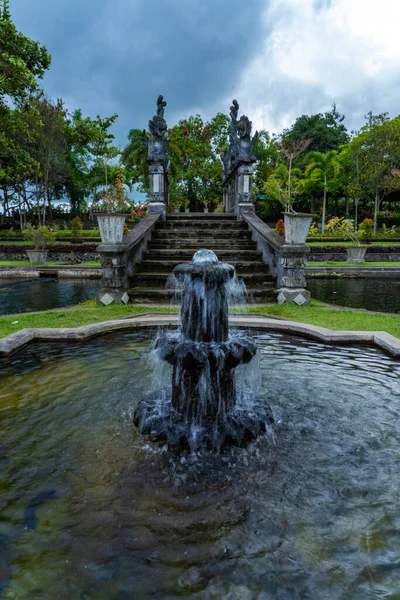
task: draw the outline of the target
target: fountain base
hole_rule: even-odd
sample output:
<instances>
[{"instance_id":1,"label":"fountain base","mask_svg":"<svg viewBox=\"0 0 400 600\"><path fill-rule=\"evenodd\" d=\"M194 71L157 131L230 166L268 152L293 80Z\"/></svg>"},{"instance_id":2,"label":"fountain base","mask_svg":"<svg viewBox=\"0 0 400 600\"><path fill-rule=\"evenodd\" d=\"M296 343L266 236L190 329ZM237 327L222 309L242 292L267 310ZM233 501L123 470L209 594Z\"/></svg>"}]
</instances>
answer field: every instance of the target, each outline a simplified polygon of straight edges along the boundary
<instances>
[{"instance_id":1,"label":"fountain base","mask_svg":"<svg viewBox=\"0 0 400 600\"><path fill-rule=\"evenodd\" d=\"M152 442L167 442L169 450L177 452L202 450L222 452L232 446L245 447L260 435L266 432L267 426L272 424L274 420L271 409L267 403L259 399L251 392L247 390L237 390L237 403L228 414L221 418L204 420L202 424L194 426L186 421L182 416L173 406L171 392L167 389L162 389L145 396L140 402L135 412L133 421L140 434L149 436Z\"/></svg>"}]
</instances>

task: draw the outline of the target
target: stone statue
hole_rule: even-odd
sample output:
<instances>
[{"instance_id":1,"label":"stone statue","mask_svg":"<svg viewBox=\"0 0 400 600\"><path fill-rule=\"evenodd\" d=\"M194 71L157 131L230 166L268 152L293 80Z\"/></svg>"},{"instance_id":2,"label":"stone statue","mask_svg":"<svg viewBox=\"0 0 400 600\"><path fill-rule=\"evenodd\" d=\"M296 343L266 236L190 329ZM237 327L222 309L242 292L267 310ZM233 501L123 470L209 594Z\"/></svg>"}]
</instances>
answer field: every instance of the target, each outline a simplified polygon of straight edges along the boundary
<instances>
[{"instance_id":1,"label":"stone statue","mask_svg":"<svg viewBox=\"0 0 400 600\"><path fill-rule=\"evenodd\" d=\"M252 163L256 161L254 154L254 150L258 137L258 132L251 138L252 123L247 116L243 115L238 121L239 103L234 99L230 111L231 122L230 133L230 139L229 148L222 158L224 169L224 180L239 162L243 162Z\"/></svg>"},{"instance_id":2,"label":"stone statue","mask_svg":"<svg viewBox=\"0 0 400 600\"><path fill-rule=\"evenodd\" d=\"M162 95L160 95L157 100L157 114L153 116L153 119L149 121L149 130L151 134L151 139L150 143L145 133L145 131L143 136L145 145L148 151L148 160L153 161L167 162L167 152L169 145L169 140L167 136L167 124L164 118L164 110L167 104L164 100Z\"/></svg>"},{"instance_id":3,"label":"stone statue","mask_svg":"<svg viewBox=\"0 0 400 600\"><path fill-rule=\"evenodd\" d=\"M247 116L243 115L240 119L237 125L237 131L239 138L239 144L238 161L249 162L255 162L256 158L254 155L255 144L256 144L258 137L258 132L251 138L252 123Z\"/></svg>"}]
</instances>

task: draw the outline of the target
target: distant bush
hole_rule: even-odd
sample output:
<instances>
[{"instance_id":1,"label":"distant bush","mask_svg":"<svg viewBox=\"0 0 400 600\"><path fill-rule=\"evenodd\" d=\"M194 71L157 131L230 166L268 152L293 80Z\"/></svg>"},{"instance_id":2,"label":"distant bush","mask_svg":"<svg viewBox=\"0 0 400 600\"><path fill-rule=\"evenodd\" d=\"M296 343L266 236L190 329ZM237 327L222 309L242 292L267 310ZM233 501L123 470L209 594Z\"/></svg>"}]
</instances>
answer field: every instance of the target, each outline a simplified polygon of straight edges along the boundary
<instances>
[{"instance_id":1,"label":"distant bush","mask_svg":"<svg viewBox=\"0 0 400 600\"><path fill-rule=\"evenodd\" d=\"M78 215L71 220L71 225L72 235L75 239L81 237L83 227L82 220Z\"/></svg>"},{"instance_id":2,"label":"distant bush","mask_svg":"<svg viewBox=\"0 0 400 600\"><path fill-rule=\"evenodd\" d=\"M371 219L366 218L360 224L358 228L360 236L365 239L369 239L372 237L373 233L373 220Z\"/></svg>"},{"instance_id":3,"label":"distant bush","mask_svg":"<svg viewBox=\"0 0 400 600\"><path fill-rule=\"evenodd\" d=\"M378 227L382 227L384 224L387 227L400 226L400 213L386 210L387 211L382 211L378 212L377 217Z\"/></svg>"}]
</instances>

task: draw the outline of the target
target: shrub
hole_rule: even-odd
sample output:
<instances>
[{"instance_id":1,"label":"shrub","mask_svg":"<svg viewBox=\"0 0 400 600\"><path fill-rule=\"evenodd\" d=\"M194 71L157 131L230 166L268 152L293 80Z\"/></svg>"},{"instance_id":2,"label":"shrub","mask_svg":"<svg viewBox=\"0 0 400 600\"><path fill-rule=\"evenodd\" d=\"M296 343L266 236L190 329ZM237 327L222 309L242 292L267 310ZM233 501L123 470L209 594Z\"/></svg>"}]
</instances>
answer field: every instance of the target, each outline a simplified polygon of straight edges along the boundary
<instances>
[{"instance_id":1,"label":"shrub","mask_svg":"<svg viewBox=\"0 0 400 600\"><path fill-rule=\"evenodd\" d=\"M285 228L284 221L283 219L279 219L276 224L275 231L276 229L277 233L283 237L285 237Z\"/></svg>"},{"instance_id":2,"label":"shrub","mask_svg":"<svg viewBox=\"0 0 400 600\"><path fill-rule=\"evenodd\" d=\"M373 220L371 219L366 218L360 224L358 229L361 236L362 237L366 239L370 239L372 237L373 233Z\"/></svg>"},{"instance_id":3,"label":"shrub","mask_svg":"<svg viewBox=\"0 0 400 600\"><path fill-rule=\"evenodd\" d=\"M354 245L360 246L360 238L359 233L355 230L354 225L352 221L343 217L332 217L328 222L326 226L326 231L333 233L339 237L342 236L349 240Z\"/></svg>"},{"instance_id":4,"label":"shrub","mask_svg":"<svg viewBox=\"0 0 400 600\"><path fill-rule=\"evenodd\" d=\"M42 226L37 228L33 228L30 224L23 232L23 237L30 241L34 244L36 250L41 250L45 248L49 244L54 243L56 237L55 233L47 226Z\"/></svg>"},{"instance_id":5,"label":"shrub","mask_svg":"<svg viewBox=\"0 0 400 600\"><path fill-rule=\"evenodd\" d=\"M71 221L71 225L72 235L74 238L78 238L81 236L83 227L82 221L80 217L76 215Z\"/></svg>"},{"instance_id":6,"label":"shrub","mask_svg":"<svg viewBox=\"0 0 400 600\"><path fill-rule=\"evenodd\" d=\"M129 229L126 223L124 223L123 232L123 234L124 236L128 234L129 233Z\"/></svg>"},{"instance_id":7,"label":"shrub","mask_svg":"<svg viewBox=\"0 0 400 600\"><path fill-rule=\"evenodd\" d=\"M131 217L129 218L129 222L136 224L146 215L149 202L147 202L147 203L143 205L139 204L140 205L135 206L131 213Z\"/></svg>"},{"instance_id":8,"label":"shrub","mask_svg":"<svg viewBox=\"0 0 400 600\"><path fill-rule=\"evenodd\" d=\"M314 223L311 224L309 231L309 236L315 236L319 234L319 230L316 224Z\"/></svg>"}]
</instances>

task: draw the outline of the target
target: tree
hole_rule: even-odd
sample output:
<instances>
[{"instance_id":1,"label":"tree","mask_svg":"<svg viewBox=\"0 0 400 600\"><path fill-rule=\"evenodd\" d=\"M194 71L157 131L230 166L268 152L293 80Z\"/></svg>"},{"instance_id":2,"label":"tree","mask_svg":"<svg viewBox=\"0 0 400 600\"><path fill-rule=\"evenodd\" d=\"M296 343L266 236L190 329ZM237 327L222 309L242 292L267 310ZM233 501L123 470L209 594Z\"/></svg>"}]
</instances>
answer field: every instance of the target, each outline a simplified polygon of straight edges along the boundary
<instances>
[{"instance_id":1,"label":"tree","mask_svg":"<svg viewBox=\"0 0 400 600\"><path fill-rule=\"evenodd\" d=\"M25 197L25 182L36 173L39 167L37 162L31 154L33 134L32 124L36 125L39 118L35 108L31 106L30 97L37 88L38 84L37 80L41 78L50 65L51 57L45 47L18 32L11 19L8 0L3 0L0 6L0 184L3 194L3 204L4 208L2 218L8 213L10 205L10 199L16 195L19 208L21 195Z\"/></svg>"},{"instance_id":2,"label":"tree","mask_svg":"<svg viewBox=\"0 0 400 600\"><path fill-rule=\"evenodd\" d=\"M400 188L400 179L396 172L400 164L400 116L392 120L387 120L386 115L380 115L376 118L369 112L366 125L350 144L351 151L357 158L357 165L359 181L359 186L363 193L374 201L374 225L373 229L375 234L377 227L377 215L383 198L389 193Z\"/></svg>"},{"instance_id":3,"label":"tree","mask_svg":"<svg viewBox=\"0 0 400 600\"><path fill-rule=\"evenodd\" d=\"M122 162L125 167L130 173L131 182L135 185L137 185L140 192L149 193L150 189L150 181L149 166L147 160L147 148L144 142L144 135L149 136L148 132L138 129L131 129L128 136L129 142L122 152L121 156Z\"/></svg>"},{"instance_id":4,"label":"tree","mask_svg":"<svg viewBox=\"0 0 400 600\"><path fill-rule=\"evenodd\" d=\"M319 113L314 115L303 115L297 119L291 128L284 131L283 138L290 141L306 139L310 139L310 150L325 153L332 149L339 150L339 147L349 142L349 136L346 128L343 122L345 117L337 111L335 103L331 110L323 114Z\"/></svg>"},{"instance_id":5,"label":"tree","mask_svg":"<svg viewBox=\"0 0 400 600\"><path fill-rule=\"evenodd\" d=\"M309 152L308 157L312 162L309 165L306 170L306 174L309 174L313 172L320 174L323 180L323 199L322 222L322 234L325 230L326 214L327 203L328 181L329 174L333 166L335 158L337 154L336 150L330 150L325 154L321 152L317 152L313 151Z\"/></svg>"},{"instance_id":6,"label":"tree","mask_svg":"<svg viewBox=\"0 0 400 600\"><path fill-rule=\"evenodd\" d=\"M52 221L52 207L51 202L52 198L59 197L64 190L67 179L67 171L68 139L66 134L64 121L66 114L61 98L55 104L42 93L36 97L35 101L40 118L40 123L35 138L34 148L32 152L40 167L40 174L35 176L35 182L40 223L40 197L43 196L43 226L46 221L46 210L48 210Z\"/></svg>"},{"instance_id":7,"label":"tree","mask_svg":"<svg viewBox=\"0 0 400 600\"><path fill-rule=\"evenodd\" d=\"M277 139L275 137L271 137L267 131L263 130L259 132L254 153L257 159L254 180L256 193L262 190L265 183L273 173L275 168L278 166L282 159Z\"/></svg>"},{"instance_id":8,"label":"tree","mask_svg":"<svg viewBox=\"0 0 400 600\"><path fill-rule=\"evenodd\" d=\"M172 204L183 205L190 205L192 210L199 210L203 206L216 206L222 201L222 165L221 156L226 149L228 143L229 121L227 116L220 113L209 122L204 122L198 114L182 120L174 127L169 130L170 145L169 152L174 171L171 182L170 195Z\"/></svg>"},{"instance_id":9,"label":"tree","mask_svg":"<svg viewBox=\"0 0 400 600\"><path fill-rule=\"evenodd\" d=\"M0 15L0 105L6 105L9 99L15 104L20 103L37 89L37 79L42 78L45 72L49 67L51 62L51 56L45 47L27 37L18 31L12 21L9 13L8 2L4 3Z\"/></svg>"},{"instance_id":10,"label":"tree","mask_svg":"<svg viewBox=\"0 0 400 600\"><path fill-rule=\"evenodd\" d=\"M304 152L310 146L311 140L309 139L291 139L288 137L282 137L280 147L283 153L289 161L288 166L288 182L287 187L288 197L290 200L291 194L291 181L292 167L294 159Z\"/></svg>"}]
</instances>

